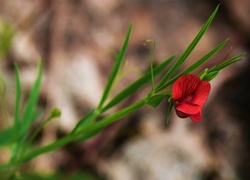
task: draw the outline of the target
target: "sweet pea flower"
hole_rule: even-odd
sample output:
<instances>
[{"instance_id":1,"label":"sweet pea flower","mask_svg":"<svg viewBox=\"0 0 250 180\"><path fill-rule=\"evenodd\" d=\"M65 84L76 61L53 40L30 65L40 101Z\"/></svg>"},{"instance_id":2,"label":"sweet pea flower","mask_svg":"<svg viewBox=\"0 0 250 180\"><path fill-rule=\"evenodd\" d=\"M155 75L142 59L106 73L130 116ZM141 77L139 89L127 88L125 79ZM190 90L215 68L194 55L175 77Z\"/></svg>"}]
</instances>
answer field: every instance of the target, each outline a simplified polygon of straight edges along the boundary
<instances>
[{"instance_id":1,"label":"sweet pea flower","mask_svg":"<svg viewBox=\"0 0 250 180\"><path fill-rule=\"evenodd\" d=\"M196 123L200 122L202 118L202 112L201 110L207 99L210 91L210 83L206 81L203 81L198 77L194 75L188 74L182 76L178 79L176 81L173 86L172 90L172 94L174 102L174 106L177 114L179 118L185 118L190 117L191 120Z\"/></svg>"}]
</instances>

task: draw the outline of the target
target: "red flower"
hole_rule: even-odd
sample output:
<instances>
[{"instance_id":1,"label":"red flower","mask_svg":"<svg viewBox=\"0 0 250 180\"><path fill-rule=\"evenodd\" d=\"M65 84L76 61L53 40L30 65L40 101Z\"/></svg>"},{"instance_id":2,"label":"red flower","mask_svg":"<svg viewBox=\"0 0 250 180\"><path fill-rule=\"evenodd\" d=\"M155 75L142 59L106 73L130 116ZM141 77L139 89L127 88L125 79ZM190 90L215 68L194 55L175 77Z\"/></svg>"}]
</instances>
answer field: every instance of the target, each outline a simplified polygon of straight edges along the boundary
<instances>
[{"instance_id":1,"label":"red flower","mask_svg":"<svg viewBox=\"0 0 250 180\"><path fill-rule=\"evenodd\" d=\"M178 116L178 117L183 118L190 117L190 118L193 122L197 123L201 121L202 115L201 109L202 107L205 103L208 97L210 90L210 83L206 81L202 81L199 77L193 75L187 74L189 75L184 75L179 78L174 84L172 90L173 99L175 103L175 109Z\"/></svg>"}]
</instances>

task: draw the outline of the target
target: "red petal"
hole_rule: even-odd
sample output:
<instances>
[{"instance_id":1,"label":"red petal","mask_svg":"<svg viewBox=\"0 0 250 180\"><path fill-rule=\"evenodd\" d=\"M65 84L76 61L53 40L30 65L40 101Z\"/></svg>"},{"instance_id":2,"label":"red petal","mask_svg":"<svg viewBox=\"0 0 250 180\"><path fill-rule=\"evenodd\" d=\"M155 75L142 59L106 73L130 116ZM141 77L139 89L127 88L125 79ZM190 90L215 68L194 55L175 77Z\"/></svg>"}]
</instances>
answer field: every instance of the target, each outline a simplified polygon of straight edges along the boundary
<instances>
[{"instance_id":1,"label":"red petal","mask_svg":"<svg viewBox=\"0 0 250 180\"><path fill-rule=\"evenodd\" d=\"M182 100L186 98L187 96L192 94L196 91L200 84L201 80L200 81L199 77L189 74L181 76L178 80L177 78L177 80L174 84L172 89L172 93L174 101Z\"/></svg>"},{"instance_id":2,"label":"red petal","mask_svg":"<svg viewBox=\"0 0 250 180\"><path fill-rule=\"evenodd\" d=\"M190 115L190 118L193 122L198 123L201 121L202 117L202 113L200 110L200 112L194 115Z\"/></svg>"},{"instance_id":3,"label":"red petal","mask_svg":"<svg viewBox=\"0 0 250 180\"><path fill-rule=\"evenodd\" d=\"M190 116L190 115L177 110L176 108L176 113L179 118L186 118Z\"/></svg>"},{"instance_id":4,"label":"red petal","mask_svg":"<svg viewBox=\"0 0 250 180\"><path fill-rule=\"evenodd\" d=\"M211 87L209 82L203 81L201 81L200 86L199 86L194 94L194 98L192 102L193 103L198 105L202 107L206 101L208 97Z\"/></svg>"},{"instance_id":5,"label":"red petal","mask_svg":"<svg viewBox=\"0 0 250 180\"><path fill-rule=\"evenodd\" d=\"M177 110L189 115L194 115L198 113L200 110L201 112L201 109L199 105L187 103L181 103L176 106L176 110Z\"/></svg>"}]
</instances>

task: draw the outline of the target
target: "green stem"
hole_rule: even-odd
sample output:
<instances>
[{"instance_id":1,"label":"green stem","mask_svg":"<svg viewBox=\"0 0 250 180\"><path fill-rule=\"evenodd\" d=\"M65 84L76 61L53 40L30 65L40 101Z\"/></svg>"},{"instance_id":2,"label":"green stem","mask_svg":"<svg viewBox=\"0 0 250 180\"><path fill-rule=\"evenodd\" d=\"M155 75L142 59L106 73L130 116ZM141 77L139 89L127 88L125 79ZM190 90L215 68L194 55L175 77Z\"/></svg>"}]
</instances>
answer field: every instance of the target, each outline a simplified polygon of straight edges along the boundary
<instances>
[{"instance_id":1,"label":"green stem","mask_svg":"<svg viewBox=\"0 0 250 180\"><path fill-rule=\"evenodd\" d=\"M22 149L22 147L24 144L26 137L23 137L18 144L14 144L16 145L12 148L12 152L10 160L8 165L9 171L9 177L13 177L18 167L18 163L17 165L15 162L18 157L19 152L18 154L18 152Z\"/></svg>"},{"instance_id":2,"label":"green stem","mask_svg":"<svg viewBox=\"0 0 250 180\"><path fill-rule=\"evenodd\" d=\"M95 109L91 111L85 116L85 117L81 119L71 132L71 134L74 134L75 133L84 126L90 125L93 121L94 122L103 111L104 110L99 110Z\"/></svg>"},{"instance_id":3,"label":"green stem","mask_svg":"<svg viewBox=\"0 0 250 180\"><path fill-rule=\"evenodd\" d=\"M85 133L86 134L90 133L90 132L98 130L104 128L108 125L134 112L146 104L146 99L143 99L139 101L115 113L111 115L92 125L86 126L80 130L75 132L74 134L70 134L50 144L43 147L39 148L27 153L27 154L17 160L14 163L18 164L25 161L29 160L40 155L56 149L63 146L68 143L77 139L77 138Z\"/></svg>"},{"instance_id":4,"label":"green stem","mask_svg":"<svg viewBox=\"0 0 250 180\"><path fill-rule=\"evenodd\" d=\"M31 143L35 138L38 134L40 131L41 133L41 131L49 121L53 119L53 117L51 116L49 117L44 121L42 123L35 131L27 141L26 145L27 143L27 145Z\"/></svg>"},{"instance_id":5,"label":"green stem","mask_svg":"<svg viewBox=\"0 0 250 180\"><path fill-rule=\"evenodd\" d=\"M143 100L138 101L135 103L115 113L107 117L96 123L91 127L94 129L103 128L112 123L134 112L146 104L146 99L141 99Z\"/></svg>"}]
</instances>

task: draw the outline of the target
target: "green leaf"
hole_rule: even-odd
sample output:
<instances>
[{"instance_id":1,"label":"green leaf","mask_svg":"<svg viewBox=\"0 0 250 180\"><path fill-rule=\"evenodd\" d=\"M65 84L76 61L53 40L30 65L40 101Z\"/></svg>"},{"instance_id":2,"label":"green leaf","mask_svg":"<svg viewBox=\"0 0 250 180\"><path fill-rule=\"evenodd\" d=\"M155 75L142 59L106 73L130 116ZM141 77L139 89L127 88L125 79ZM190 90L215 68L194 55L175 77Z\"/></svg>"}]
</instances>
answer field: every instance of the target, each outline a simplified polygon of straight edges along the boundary
<instances>
[{"instance_id":1,"label":"green leaf","mask_svg":"<svg viewBox=\"0 0 250 180\"><path fill-rule=\"evenodd\" d=\"M106 86L104 90L103 94L97 109L101 109L103 105L108 97L109 94L114 81L117 74L119 70L119 68L124 57L126 51L130 36L132 29L132 24L131 24L128 30L126 37L122 46L118 54L114 65L107 81Z\"/></svg>"},{"instance_id":2,"label":"green leaf","mask_svg":"<svg viewBox=\"0 0 250 180\"><path fill-rule=\"evenodd\" d=\"M143 99L139 101L121 110L120 110L109 116L104 118L98 122L93 125L92 127L97 129L106 127L108 125L126 116L127 115L132 113L140 108L146 104L146 100L144 99Z\"/></svg>"},{"instance_id":3,"label":"green leaf","mask_svg":"<svg viewBox=\"0 0 250 180\"><path fill-rule=\"evenodd\" d=\"M93 131L89 131L85 133L81 133L83 134L75 141L77 142L81 142L91 138L95 136L100 133L102 129L101 128L99 129L94 129Z\"/></svg>"},{"instance_id":4,"label":"green leaf","mask_svg":"<svg viewBox=\"0 0 250 180\"><path fill-rule=\"evenodd\" d=\"M15 108L14 121L14 125L16 134L20 134L18 133L20 118L19 120L20 115L20 111L21 95L21 84L20 75L18 67L18 66L15 62L14 66L15 66L16 83L16 93Z\"/></svg>"},{"instance_id":5,"label":"green leaf","mask_svg":"<svg viewBox=\"0 0 250 180\"><path fill-rule=\"evenodd\" d=\"M49 144L45 146L38 148L33 149L29 149L23 156L13 162L13 163L18 164L22 162L24 162L34 158L40 155L51 151L61 147L66 144L75 140L76 136L77 135L72 135L70 134Z\"/></svg>"},{"instance_id":6,"label":"green leaf","mask_svg":"<svg viewBox=\"0 0 250 180\"><path fill-rule=\"evenodd\" d=\"M203 80L205 76L206 76L208 72L208 68L206 68L207 69L204 69L202 73L200 73L199 77L202 81Z\"/></svg>"},{"instance_id":7,"label":"green leaf","mask_svg":"<svg viewBox=\"0 0 250 180\"><path fill-rule=\"evenodd\" d=\"M95 113L96 110L91 111L90 113L80 120L71 133L75 133L76 131L77 130L85 125L87 125L91 123L97 116L97 114L104 112L113 107L124 100L128 97L133 94L140 89L146 85L151 79L151 72L149 72L145 74L140 78L128 86L118 94L104 107L103 107L102 111L96 114ZM167 59L162 62L154 68L154 73L155 77L157 75L165 69L174 58L176 56L172 55Z\"/></svg>"},{"instance_id":8,"label":"green leaf","mask_svg":"<svg viewBox=\"0 0 250 180\"><path fill-rule=\"evenodd\" d=\"M210 81L216 77L220 72L221 71L212 71L210 72L209 72L204 76L202 80L206 81Z\"/></svg>"},{"instance_id":9,"label":"green leaf","mask_svg":"<svg viewBox=\"0 0 250 180\"><path fill-rule=\"evenodd\" d=\"M61 111L57 108L53 108L50 113L49 117L47 118L43 121L42 122L35 131L31 134L29 136L25 143L26 143L26 146L32 143L33 141L42 130L46 125L54 119L57 118L61 116Z\"/></svg>"},{"instance_id":10,"label":"green leaf","mask_svg":"<svg viewBox=\"0 0 250 180\"><path fill-rule=\"evenodd\" d=\"M234 63L235 63L244 59L242 56L245 54L240 54L238 55L237 55L233 57L228 60L227 60L216 66L215 66L209 70L209 72L214 71L219 71Z\"/></svg>"},{"instance_id":11,"label":"green leaf","mask_svg":"<svg viewBox=\"0 0 250 180\"><path fill-rule=\"evenodd\" d=\"M147 104L154 108L156 108L162 101L166 96L164 95L154 95L156 96L152 96L148 101Z\"/></svg>"},{"instance_id":12,"label":"green leaf","mask_svg":"<svg viewBox=\"0 0 250 180\"><path fill-rule=\"evenodd\" d=\"M167 113L167 119L166 124L168 125L170 120L171 114L172 108L173 110L174 104L171 102L170 102Z\"/></svg>"},{"instance_id":13,"label":"green leaf","mask_svg":"<svg viewBox=\"0 0 250 180\"><path fill-rule=\"evenodd\" d=\"M155 92L159 92L160 90L165 89L161 86L163 86L179 68L190 54L196 46L208 28L209 27L217 12L219 7L219 5L218 5L212 14L204 25L200 31L191 43L179 58L173 65L160 82L156 88Z\"/></svg>"},{"instance_id":14,"label":"green leaf","mask_svg":"<svg viewBox=\"0 0 250 180\"><path fill-rule=\"evenodd\" d=\"M176 76L175 79L177 79L181 76L185 74L187 74L193 71L199 67L207 61L219 51L227 42L227 40L222 41L219 45L218 45L214 48L208 53L196 62L186 69Z\"/></svg>"},{"instance_id":15,"label":"green leaf","mask_svg":"<svg viewBox=\"0 0 250 180\"><path fill-rule=\"evenodd\" d=\"M221 70L232 64L244 59L242 56L244 54L240 54L238 55L233 57L228 60L227 60L216 66L215 66L207 71L205 77L204 75L203 80L207 81L211 81L213 79L219 74Z\"/></svg>"},{"instance_id":16,"label":"green leaf","mask_svg":"<svg viewBox=\"0 0 250 180\"><path fill-rule=\"evenodd\" d=\"M152 93L154 90L154 85L155 87L154 82L154 75L153 64L153 60L155 48L156 44L154 40L148 39L149 40L145 40L144 39L143 44L146 45L146 43L151 42L153 45L152 46L150 58L150 65L151 77L151 81Z\"/></svg>"},{"instance_id":17,"label":"green leaf","mask_svg":"<svg viewBox=\"0 0 250 180\"><path fill-rule=\"evenodd\" d=\"M84 118L83 118L79 121L75 127L71 132L71 134L75 133L78 129L85 125L87 125L91 123L96 117L95 112L95 110L90 111Z\"/></svg>"},{"instance_id":18,"label":"green leaf","mask_svg":"<svg viewBox=\"0 0 250 180\"><path fill-rule=\"evenodd\" d=\"M11 144L15 142L15 132L13 128L7 128L9 129L2 130L0 133L0 146L6 145L7 144Z\"/></svg>"},{"instance_id":19,"label":"green leaf","mask_svg":"<svg viewBox=\"0 0 250 180\"><path fill-rule=\"evenodd\" d=\"M38 100L40 87L42 75L42 65L41 61L39 61L38 66L38 74L32 89L27 101L24 111L20 128L20 136L21 136L27 131L34 119L33 118L36 114L35 107Z\"/></svg>"},{"instance_id":20,"label":"green leaf","mask_svg":"<svg viewBox=\"0 0 250 180\"><path fill-rule=\"evenodd\" d=\"M31 159L45 153L56 149L61 147L70 142L74 141L85 133L86 135L90 135L91 132L98 132L98 130L102 130L104 128L108 125L132 113L140 108L146 104L146 101L147 100L143 99L139 101L115 113L109 116L102 119L101 121L97 122L93 125L89 125L81 129L80 130L73 134L72 133L48 145L38 148L31 150L15 161L12 163L18 164L20 163Z\"/></svg>"},{"instance_id":21,"label":"green leaf","mask_svg":"<svg viewBox=\"0 0 250 180\"><path fill-rule=\"evenodd\" d=\"M187 74L191 72L199 67L207 61L221 49L227 42L227 40L222 41L219 45L218 45L214 48L208 53L196 62L180 73L173 78L166 82L164 85L159 88L157 92L162 90L174 83L179 77L185 74Z\"/></svg>"},{"instance_id":22,"label":"green leaf","mask_svg":"<svg viewBox=\"0 0 250 180\"><path fill-rule=\"evenodd\" d=\"M113 107L124 100L128 97L136 92L143 87L149 82L150 82L151 78L151 72L149 72L145 74L140 78L128 86L118 94L103 108L103 112ZM174 55L173 55L169 57L169 58L162 62L154 68L154 76L158 75L158 74L164 70L175 57Z\"/></svg>"}]
</instances>

